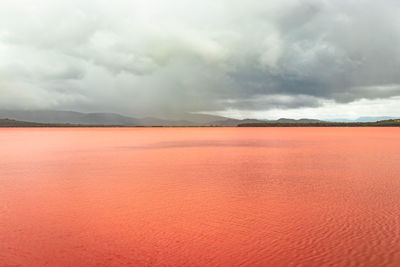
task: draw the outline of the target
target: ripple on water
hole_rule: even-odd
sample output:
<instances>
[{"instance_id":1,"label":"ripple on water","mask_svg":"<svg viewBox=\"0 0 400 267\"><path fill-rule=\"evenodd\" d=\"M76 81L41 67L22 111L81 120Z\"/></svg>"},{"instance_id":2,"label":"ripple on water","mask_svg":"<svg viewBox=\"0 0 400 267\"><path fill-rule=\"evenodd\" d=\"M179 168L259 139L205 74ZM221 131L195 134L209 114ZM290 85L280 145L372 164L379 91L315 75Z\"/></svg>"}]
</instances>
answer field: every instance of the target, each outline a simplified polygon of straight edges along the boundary
<instances>
[{"instance_id":1,"label":"ripple on water","mask_svg":"<svg viewBox=\"0 0 400 267\"><path fill-rule=\"evenodd\" d=\"M0 132L0 159L0 265L35 266L285 266L400 266L400 179L399 150L399 129L357 128L283 128L241 129L229 128L83 129L10 129Z\"/></svg>"}]
</instances>

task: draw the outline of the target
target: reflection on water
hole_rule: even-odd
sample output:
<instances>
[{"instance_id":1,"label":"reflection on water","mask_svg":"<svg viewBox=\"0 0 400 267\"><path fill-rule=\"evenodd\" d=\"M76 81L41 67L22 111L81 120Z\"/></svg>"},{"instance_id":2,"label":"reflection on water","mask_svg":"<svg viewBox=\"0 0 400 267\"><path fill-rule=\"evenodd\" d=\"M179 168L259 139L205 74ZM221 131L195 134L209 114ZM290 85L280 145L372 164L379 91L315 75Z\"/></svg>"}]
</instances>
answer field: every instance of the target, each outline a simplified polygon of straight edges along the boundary
<instances>
[{"instance_id":1,"label":"reflection on water","mask_svg":"<svg viewBox=\"0 0 400 267\"><path fill-rule=\"evenodd\" d=\"M292 265L313 266L331 265L342 266L398 266L400 262L400 143L400 132L398 128L142 128L93 128L67 129L56 128L52 129L1 129L0 135L0 266L206 266L288 266Z\"/></svg>"}]
</instances>

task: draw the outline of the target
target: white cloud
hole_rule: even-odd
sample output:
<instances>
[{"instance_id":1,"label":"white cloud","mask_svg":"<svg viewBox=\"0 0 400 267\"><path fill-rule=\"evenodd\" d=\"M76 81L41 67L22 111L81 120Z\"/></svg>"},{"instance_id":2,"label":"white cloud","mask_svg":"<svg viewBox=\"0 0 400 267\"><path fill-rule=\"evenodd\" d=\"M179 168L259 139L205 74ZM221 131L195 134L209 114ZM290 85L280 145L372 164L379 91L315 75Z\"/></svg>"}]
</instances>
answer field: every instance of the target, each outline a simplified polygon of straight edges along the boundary
<instances>
[{"instance_id":1,"label":"white cloud","mask_svg":"<svg viewBox=\"0 0 400 267\"><path fill-rule=\"evenodd\" d=\"M306 107L291 109L282 109L276 108L268 110L238 110L233 109L221 111L216 113L218 115L232 117L240 119L248 118L261 119L269 119L290 118L299 119L304 118L328 120L335 119L356 119L360 117L380 117L385 116L400 117L400 97L393 97L385 99L377 99L373 100L361 99L350 103L342 104L338 104L332 101L325 101L320 107Z\"/></svg>"},{"instance_id":2,"label":"white cloud","mask_svg":"<svg viewBox=\"0 0 400 267\"><path fill-rule=\"evenodd\" d=\"M57 108L83 111L111 111L137 115L150 115L174 111L184 112L237 110L237 116L246 110L268 114L265 110L285 113L287 110L310 111L310 116L323 110L329 102L331 106L344 107L345 103L357 103L361 99L391 99L400 95L397 85L400 84L400 3L394 1L70 0L5 0L0 2L0 108ZM349 109L364 111L353 104L348 104ZM380 113L396 112L388 108Z\"/></svg>"}]
</instances>

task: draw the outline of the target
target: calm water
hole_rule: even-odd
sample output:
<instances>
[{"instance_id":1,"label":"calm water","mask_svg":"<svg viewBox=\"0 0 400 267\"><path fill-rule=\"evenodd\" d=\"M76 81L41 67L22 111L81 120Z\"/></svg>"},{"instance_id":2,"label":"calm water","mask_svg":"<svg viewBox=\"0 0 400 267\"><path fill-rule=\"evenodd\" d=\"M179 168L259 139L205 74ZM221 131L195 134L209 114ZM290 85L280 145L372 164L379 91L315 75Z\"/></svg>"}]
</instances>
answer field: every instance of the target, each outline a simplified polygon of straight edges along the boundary
<instances>
[{"instance_id":1,"label":"calm water","mask_svg":"<svg viewBox=\"0 0 400 267\"><path fill-rule=\"evenodd\" d=\"M50 129L0 129L0 266L258 266L400 266L400 128L123 128L90 128L70 129L54 128Z\"/></svg>"}]
</instances>

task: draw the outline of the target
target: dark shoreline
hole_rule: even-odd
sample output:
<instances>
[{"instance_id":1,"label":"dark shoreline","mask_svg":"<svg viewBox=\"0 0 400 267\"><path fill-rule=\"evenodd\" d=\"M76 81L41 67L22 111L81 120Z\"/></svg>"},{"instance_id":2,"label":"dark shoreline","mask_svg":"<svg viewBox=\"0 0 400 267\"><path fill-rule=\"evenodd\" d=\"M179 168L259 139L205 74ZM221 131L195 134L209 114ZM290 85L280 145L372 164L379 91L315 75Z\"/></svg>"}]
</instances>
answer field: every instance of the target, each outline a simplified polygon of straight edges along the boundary
<instances>
[{"instance_id":1,"label":"dark shoreline","mask_svg":"<svg viewBox=\"0 0 400 267\"><path fill-rule=\"evenodd\" d=\"M389 121L367 122L360 123L330 122L307 123L257 123L239 124L238 127L400 127L400 120L387 120Z\"/></svg>"},{"instance_id":2,"label":"dark shoreline","mask_svg":"<svg viewBox=\"0 0 400 267\"><path fill-rule=\"evenodd\" d=\"M236 126L215 126L211 125L183 126L164 126L156 125L152 126L130 125L101 125L79 124L73 124L43 123L20 121L5 119L0 119L0 128L45 128L43 127L52 128L170 128L183 127L188 128L199 127L203 128L224 127L400 127L400 120L389 120L373 122L352 123L342 122L323 122L301 123L277 123L273 122L269 123L250 123L240 124Z\"/></svg>"}]
</instances>

